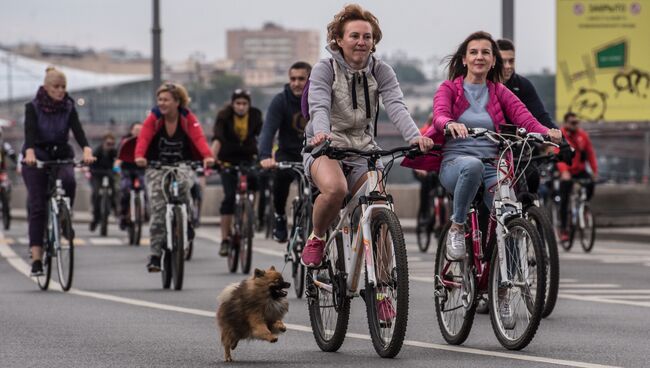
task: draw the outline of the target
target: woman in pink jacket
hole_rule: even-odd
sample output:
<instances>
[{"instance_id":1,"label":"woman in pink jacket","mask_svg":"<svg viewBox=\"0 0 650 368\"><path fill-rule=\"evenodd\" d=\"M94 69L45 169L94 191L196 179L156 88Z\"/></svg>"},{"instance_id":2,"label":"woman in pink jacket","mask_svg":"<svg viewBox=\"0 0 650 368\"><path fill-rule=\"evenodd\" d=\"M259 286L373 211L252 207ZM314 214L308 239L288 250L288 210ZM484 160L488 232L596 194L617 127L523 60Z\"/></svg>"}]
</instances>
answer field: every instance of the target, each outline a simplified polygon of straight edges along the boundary
<instances>
[{"instance_id":1,"label":"woman in pink jacket","mask_svg":"<svg viewBox=\"0 0 650 368\"><path fill-rule=\"evenodd\" d=\"M428 170L440 169L440 181L447 191L454 194L452 222L446 245L448 258L456 260L465 258L464 224L469 207L481 184L486 188L492 188L496 183L496 168L489 164L485 164L479 159L487 157L497 157L497 146L486 138L478 138L468 137L468 128L485 128L498 132L500 125L505 123L505 115L516 125L524 128L530 132L548 133L553 140L561 140L561 132L556 129L549 130L537 121L526 108L523 103L500 82L503 71L503 63L496 43L487 32L475 32L465 39L454 54L450 56L448 67L449 72L448 79L438 89L434 98L434 117L433 126L426 135L433 137L435 143L443 144L442 161L429 162ZM484 201L488 208L492 207L493 193L486 189L484 197ZM452 138L445 141L444 133L445 127L450 131Z\"/></svg>"}]
</instances>

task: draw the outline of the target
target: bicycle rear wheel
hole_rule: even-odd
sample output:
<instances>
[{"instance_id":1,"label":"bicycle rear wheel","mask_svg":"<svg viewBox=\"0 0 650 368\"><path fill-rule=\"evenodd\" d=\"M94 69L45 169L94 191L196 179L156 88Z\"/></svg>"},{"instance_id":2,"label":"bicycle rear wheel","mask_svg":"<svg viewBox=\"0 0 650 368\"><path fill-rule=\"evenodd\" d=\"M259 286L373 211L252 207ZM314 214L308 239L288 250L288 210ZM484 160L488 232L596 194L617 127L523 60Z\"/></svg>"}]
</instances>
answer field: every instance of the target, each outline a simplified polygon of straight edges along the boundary
<instances>
[{"instance_id":1,"label":"bicycle rear wheel","mask_svg":"<svg viewBox=\"0 0 650 368\"><path fill-rule=\"evenodd\" d=\"M365 301L370 335L376 352L383 358L391 358L396 356L402 347L406 331L408 319L409 297L408 265L403 233L398 219L393 212L385 208L374 211L371 222L371 229L376 285L369 284L366 271Z\"/></svg>"},{"instance_id":2,"label":"bicycle rear wheel","mask_svg":"<svg viewBox=\"0 0 650 368\"><path fill-rule=\"evenodd\" d=\"M327 249L322 267L318 269L309 269L307 279L307 288L308 308L311 327L317 344L322 351L335 352L340 348L344 340L348 326L350 310L350 299L347 295L343 245L340 234L333 244Z\"/></svg>"},{"instance_id":3,"label":"bicycle rear wheel","mask_svg":"<svg viewBox=\"0 0 650 368\"><path fill-rule=\"evenodd\" d=\"M172 229L172 249L171 254L172 278L173 286L174 290L181 290L183 285L184 269L184 221L181 210L177 205L173 210Z\"/></svg>"},{"instance_id":4,"label":"bicycle rear wheel","mask_svg":"<svg viewBox=\"0 0 650 368\"><path fill-rule=\"evenodd\" d=\"M467 339L472 327L476 310L476 300L477 292L475 271L466 272L464 261L450 261L446 259L446 245L448 233L451 225L450 223L443 228L438 245L436 256L434 283L435 287L434 300L435 310L439 327L442 335L446 342L453 345L460 345ZM467 264L473 265L473 252L468 252ZM472 241L466 241L467 249L472 249Z\"/></svg>"},{"instance_id":5,"label":"bicycle rear wheel","mask_svg":"<svg viewBox=\"0 0 650 368\"><path fill-rule=\"evenodd\" d=\"M68 291L71 287L73 278L74 256L74 237L72 227L72 223L69 210L67 206L63 204L59 204L59 212L57 217L58 223L58 234L55 239L58 239L59 247L55 246L59 281L63 290Z\"/></svg>"},{"instance_id":6,"label":"bicycle rear wheel","mask_svg":"<svg viewBox=\"0 0 650 368\"><path fill-rule=\"evenodd\" d=\"M300 221L300 226L301 234L298 234L298 238L297 242L294 246L293 253L293 267L292 272L295 290L297 298L302 298L304 291L306 272L305 266L300 261L303 248L312 230L311 213L312 215L312 205L309 199L303 199L301 207L299 220L296 215L293 220L296 221ZM294 202L294 207L296 206L296 202Z\"/></svg>"},{"instance_id":7,"label":"bicycle rear wheel","mask_svg":"<svg viewBox=\"0 0 650 368\"><path fill-rule=\"evenodd\" d=\"M250 271L252 262L252 245L254 234L254 216L253 205L249 200L244 200L243 209L241 216L242 223L241 224L240 255L241 272L247 275Z\"/></svg>"},{"instance_id":8,"label":"bicycle rear wheel","mask_svg":"<svg viewBox=\"0 0 650 368\"><path fill-rule=\"evenodd\" d=\"M130 244L136 246L140 245L144 215L144 211L142 202L139 194L138 193L134 199L134 218L131 219L131 223L129 225L129 230Z\"/></svg>"},{"instance_id":9,"label":"bicycle rear wheel","mask_svg":"<svg viewBox=\"0 0 650 368\"><path fill-rule=\"evenodd\" d=\"M490 317L493 330L501 345L510 350L520 350L527 346L533 338L540 323L544 300L544 293L546 281L543 254L541 242L538 232L530 222L522 218L514 218L506 223L508 231L504 236L504 250L503 261L506 265L508 280L503 279L500 270L499 249L493 252L490 266L489 285Z\"/></svg>"},{"instance_id":10,"label":"bicycle rear wheel","mask_svg":"<svg viewBox=\"0 0 650 368\"><path fill-rule=\"evenodd\" d=\"M544 305L542 313L542 318L546 318L552 313L558 297L560 273L559 266L559 259L556 239L555 238L552 225L545 212L540 207L532 206L526 209L526 213L529 221L535 226L542 241L542 249L545 263L546 283Z\"/></svg>"},{"instance_id":11,"label":"bicycle rear wheel","mask_svg":"<svg viewBox=\"0 0 650 368\"><path fill-rule=\"evenodd\" d=\"M580 227L580 239L582 247L585 252L590 252L593 248L595 240L596 234L595 217L592 212L588 204L584 204L583 215L584 227Z\"/></svg>"}]
</instances>

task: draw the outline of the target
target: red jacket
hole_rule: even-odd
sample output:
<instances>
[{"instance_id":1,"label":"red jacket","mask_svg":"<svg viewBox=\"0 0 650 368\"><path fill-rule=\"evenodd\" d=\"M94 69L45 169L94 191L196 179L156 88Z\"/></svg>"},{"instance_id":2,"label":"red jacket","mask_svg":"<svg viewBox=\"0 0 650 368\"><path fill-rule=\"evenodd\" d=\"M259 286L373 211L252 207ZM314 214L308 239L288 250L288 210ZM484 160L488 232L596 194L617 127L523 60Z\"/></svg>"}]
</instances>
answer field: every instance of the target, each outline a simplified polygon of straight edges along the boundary
<instances>
[{"instance_id":1,"label":"red jacket","mask_svg":"<svg viewBox=\"0 0 650 368\"><path fill-rule=\"evenodd\" d=\"M192 144L191 148L193 160L199 160L213 156L197 117L190 111L185 109L181 109L180 118L180 126L188 136ZM146 157L147 151L152 140L156 134L164 125L163 117L158 108L154 108L146 119L144 120L142 129L138 137L135 149L134 158Z\"/></svg>"},{"instance_id":2,"label":"red jacket","mask_svg":"<svg viewBox=\"0 0 650 368\"><path fill-rule=\"evenodd\" d=\"M548 129L536 120L521 101L503 84L487 81L489 97L486 109L494 124L494 130L499 133L501 124L505 124L505 115L517 126L525 128L528 132L547 133ZM464 94L463 84L464 78L458 77L452 81L447 80L441 84L434 96L433 109L434 118L433 125L424 135L433 139L434 143L444 145L445 140L444 133L445 126L448 122L457 120L470 106ZM402 166L431 171L438 171L442 160L441 156L423 156L412 160L403 159Z\"/></svg>"},{"instance_id":3,"label":"red jacket","mask_svg":"<svg viewBox=\"0 0 650 368\"><path fill-rule=\"evenodd\" d=\"M564 172L568 171L573 175L585 171L586 167L586 161L588 161L593 174L597 177L598 171L596 156L590 139L587 133L580 128L574 133L569 132L565 127L561 128L563 135L571 147L576 151L571 166L567 165L566 163L560 162L557 165L559 171Z\"/></svg>"}]
</instances>

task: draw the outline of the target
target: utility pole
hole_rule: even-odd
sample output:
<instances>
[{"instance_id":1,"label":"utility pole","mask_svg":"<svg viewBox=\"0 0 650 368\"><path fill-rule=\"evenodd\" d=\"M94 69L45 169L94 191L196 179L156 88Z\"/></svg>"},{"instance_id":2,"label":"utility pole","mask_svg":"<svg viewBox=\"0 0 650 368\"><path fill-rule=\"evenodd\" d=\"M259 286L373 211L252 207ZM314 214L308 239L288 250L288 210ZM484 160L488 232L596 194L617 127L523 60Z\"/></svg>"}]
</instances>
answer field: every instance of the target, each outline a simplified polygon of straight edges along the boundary
<instances>
[{"instance_id":1,"label":"utility pole","mask_svg":"<svg viewBox=\"0 0 650 368\"><path fill-rule=\"evenodd\" d=\"M502 0L502 38L511 39L514 43L514 0Z\"/></svg>"},{"instance_id":2,"label":"utility pole","mask_svg":"<svg viewBox=\"0 0 650 368\"><path fill-rule=\"evenodd\" d=\"M153 91L152 95L155 103L156 99L156 90L161 84L161 39L160 16L160 0L153 0L153 7L152 46L152 85Z\"/></svg>"}]
</instances>

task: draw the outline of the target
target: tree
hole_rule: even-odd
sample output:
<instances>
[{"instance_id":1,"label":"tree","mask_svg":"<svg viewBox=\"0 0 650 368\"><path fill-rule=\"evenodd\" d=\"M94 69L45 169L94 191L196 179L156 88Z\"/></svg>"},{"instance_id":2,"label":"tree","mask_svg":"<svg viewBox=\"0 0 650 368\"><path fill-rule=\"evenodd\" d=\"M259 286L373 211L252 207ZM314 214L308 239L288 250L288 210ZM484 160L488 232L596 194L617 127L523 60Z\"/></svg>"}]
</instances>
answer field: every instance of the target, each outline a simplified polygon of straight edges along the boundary
<instances>
[{"instance_id":1,"label":"tree","mask_svg":"<svg viewBox=\"0 0 650 368\"><path fill-rule=\"evenodd\" d=\"M426 78L423 72L416 65L399 62L398 62L393 65L392 66L397 75L398 80L402 83L410 83L420 85L426 83Z\"/></svg>"}]
</instances>

